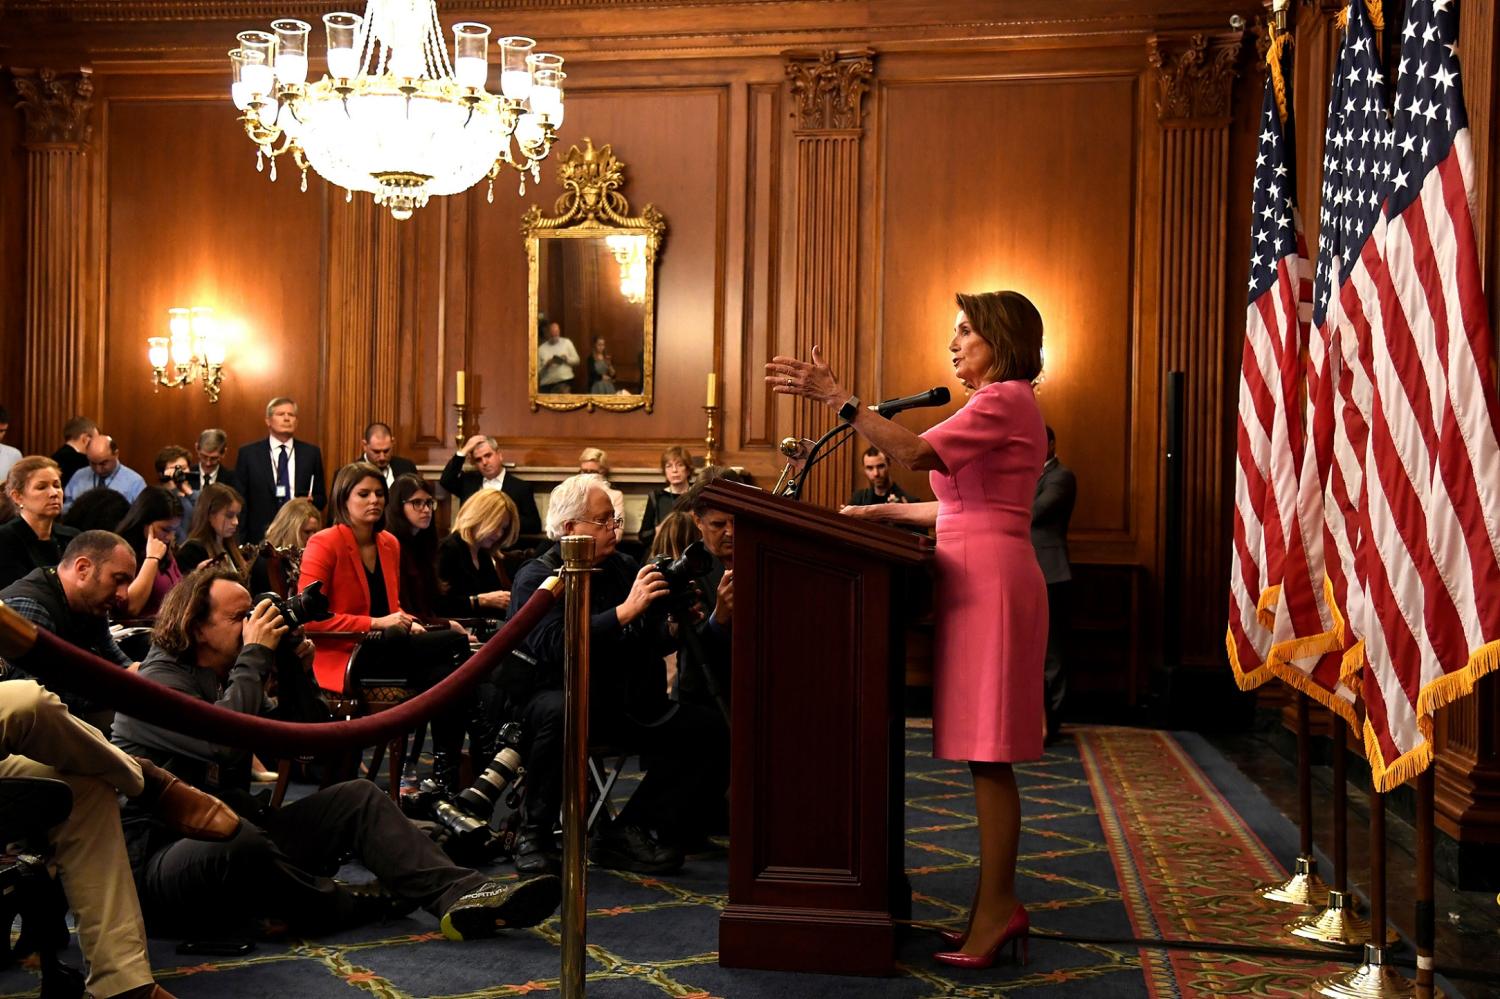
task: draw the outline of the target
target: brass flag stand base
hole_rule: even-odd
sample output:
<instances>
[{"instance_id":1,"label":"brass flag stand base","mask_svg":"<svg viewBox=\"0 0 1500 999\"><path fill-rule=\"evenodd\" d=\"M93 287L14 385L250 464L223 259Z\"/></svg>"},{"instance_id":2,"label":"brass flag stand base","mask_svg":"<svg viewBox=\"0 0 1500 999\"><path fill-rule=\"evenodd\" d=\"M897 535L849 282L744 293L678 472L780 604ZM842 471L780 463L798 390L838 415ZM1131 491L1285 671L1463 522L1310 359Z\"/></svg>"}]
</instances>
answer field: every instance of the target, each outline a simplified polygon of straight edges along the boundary
<instances>
[{"instance_id":1,"label":"brass flag stand base","mask_svg":"<svg viewBox=\"0 0 1500 999\"><path fill-rule=\"evenodd\" d=\"M1356 949L1370 941L1370 923L1356 912L1354 905L1354 900L1343 892L1330 890L1327 908L1318 913L1297 919L1288 925L1288 930L1296 936L1334 947ZM1399 936L1388 928L1386 944L1394 944L1399 940Z\"/></svg>"},{"instance_id":2,"label":"brass flag stand base","mask_svg":"<svg viewBox=\"0 0 1500 999\"><path fill-rule=\"evenodd\" d=\"M1384 950L1370 943L1365 946L1364 963L1352 971L1320 980L1314 987L1315 994L1336 999L1403 999L1417 996L1414 985L1389 966L1384 965Z\"/></svg>"},{"instance_id":3,"label":"brass flag stand base","mask_svg":"<svg viewBox=\"0 0 1500 999\"><path fill-rule=\"evenodd\" d=\"M1285 881L1271 884L1258 889L1259 896L1269 901L1292 905L1299 905L1318 908L1327 906L1329 899L1329 887L1318 877L1316 861L1312 856L1305 855L1297 857L1293 875Z\"/></svg>"}]
</instances>

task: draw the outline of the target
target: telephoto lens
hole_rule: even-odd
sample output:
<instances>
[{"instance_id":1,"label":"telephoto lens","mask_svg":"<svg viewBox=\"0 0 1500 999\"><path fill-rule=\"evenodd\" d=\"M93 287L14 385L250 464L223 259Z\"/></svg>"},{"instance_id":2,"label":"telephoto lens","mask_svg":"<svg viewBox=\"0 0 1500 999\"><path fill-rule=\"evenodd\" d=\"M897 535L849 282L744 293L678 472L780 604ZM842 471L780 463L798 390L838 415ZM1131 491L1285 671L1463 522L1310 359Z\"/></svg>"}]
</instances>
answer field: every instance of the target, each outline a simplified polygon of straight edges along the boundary
<instances>
[{"instance_id":1,"label":"telephoto lens","mask_svg":"<svg viewBox=\"0 0 1500 999\"><path fill-rule=\"evenodd\" d=\"M453 804L458 808L479 819L487 821L508 785L517 778L521 769L521 756L514 747L506 745L499 750L472 786L460 792L453 798Z\"/></svg>"}]
</instances>

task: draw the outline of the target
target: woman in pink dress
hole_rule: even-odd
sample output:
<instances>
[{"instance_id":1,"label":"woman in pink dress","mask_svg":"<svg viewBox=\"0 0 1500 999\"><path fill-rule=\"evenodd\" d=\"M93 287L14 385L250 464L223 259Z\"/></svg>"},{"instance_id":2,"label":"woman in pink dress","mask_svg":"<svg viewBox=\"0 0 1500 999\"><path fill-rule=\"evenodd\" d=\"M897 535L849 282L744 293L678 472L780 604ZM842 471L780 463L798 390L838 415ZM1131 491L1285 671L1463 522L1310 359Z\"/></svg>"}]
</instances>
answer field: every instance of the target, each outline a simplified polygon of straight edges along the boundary
<instances>
[{"instance_id":1,"label":"woman in pink dress","mask_svg":"<svg viewBox=\"0 0 1500 999\"><path fill-rule=\"evenodd\" d=\"M974 782L980 838L980 877L966 932L944 934L959 949L935 955L942 964L988 968L1005 942L1026 946L1030 921L1014 890L1020 827L1020 801L1012 765L1043 756L1043 679L1048 620L1046 586L1030 541L1030 507L1046 452L1045 426L1030 385L1041 369L1042 319L1030 301L1015 291L957 295L958 313L949 347L956 376L971 393L965 407L921 436L865 408L835 378L815 346L811 363L780 355L767 364L767 381L775 392L821 401L853 423L856 430L895 462L910 469L928 470L936 502L843 508L851 516L936 527L937 611L934 680L934 754L940 758L968 761Z\"/></svg>"}]
</instances>

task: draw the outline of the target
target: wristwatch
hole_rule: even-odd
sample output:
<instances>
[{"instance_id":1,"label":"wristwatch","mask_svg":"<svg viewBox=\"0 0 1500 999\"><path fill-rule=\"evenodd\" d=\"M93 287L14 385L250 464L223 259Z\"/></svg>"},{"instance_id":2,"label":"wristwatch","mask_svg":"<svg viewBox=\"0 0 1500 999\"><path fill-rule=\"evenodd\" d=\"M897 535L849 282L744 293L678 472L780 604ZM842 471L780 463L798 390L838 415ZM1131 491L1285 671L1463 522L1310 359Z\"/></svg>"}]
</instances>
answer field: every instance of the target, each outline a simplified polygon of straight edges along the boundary
<instances>
[{"instance_id":1,"label":"wristwatch","mask_svg":"<svg viewBox=\"0 0 1500 999\"><path fill-rule=\"evenodd\" d=\"M838 411L838 416L840 420L846 423L851 423L855 420L860 408L860 401L857 396L851 395L847 401L842 405Z\"/></svg>"}]
</instances>

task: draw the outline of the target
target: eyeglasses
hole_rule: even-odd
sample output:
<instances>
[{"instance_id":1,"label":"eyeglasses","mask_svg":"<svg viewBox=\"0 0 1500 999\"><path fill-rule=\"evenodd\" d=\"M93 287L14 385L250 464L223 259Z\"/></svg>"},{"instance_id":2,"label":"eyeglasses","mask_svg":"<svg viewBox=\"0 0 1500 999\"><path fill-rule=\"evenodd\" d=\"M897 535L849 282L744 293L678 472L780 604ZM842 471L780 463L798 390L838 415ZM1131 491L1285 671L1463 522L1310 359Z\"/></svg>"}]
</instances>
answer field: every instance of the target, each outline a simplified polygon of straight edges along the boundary
<instances>
[{"instance_id":1,"label":"eyeglasses","mask_svg":"<svg viewBox=\"0 0 1500 999\"><path fill-rule=\"evenodd\" d=\"M611 529L616 529L623 526L624 522L623 518L619 517L611 517L603 521L587 520L580 519L577 523L584 523Z\"/></svg>"},{"instance_id":2,"label":"eyeglasses","mask_svg":"<svg viewBox=\"0 0 1500 999\"><path fill-rule=\"evenodd\" d=\"M431 499L420 500L416 499L410 499L405 502L415 507L420 510L431 510L435 509L435 501Z\"/></svg>"}]
</instances>

